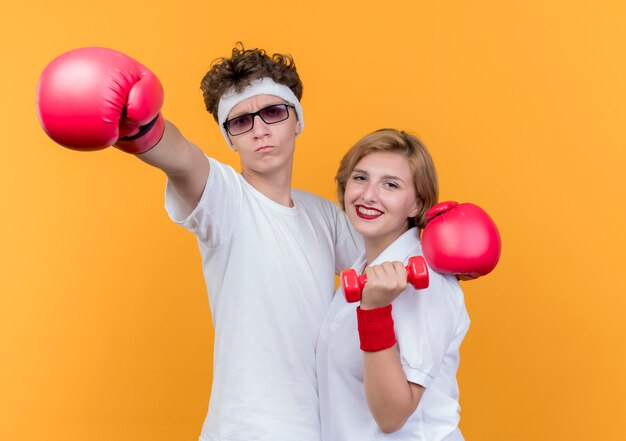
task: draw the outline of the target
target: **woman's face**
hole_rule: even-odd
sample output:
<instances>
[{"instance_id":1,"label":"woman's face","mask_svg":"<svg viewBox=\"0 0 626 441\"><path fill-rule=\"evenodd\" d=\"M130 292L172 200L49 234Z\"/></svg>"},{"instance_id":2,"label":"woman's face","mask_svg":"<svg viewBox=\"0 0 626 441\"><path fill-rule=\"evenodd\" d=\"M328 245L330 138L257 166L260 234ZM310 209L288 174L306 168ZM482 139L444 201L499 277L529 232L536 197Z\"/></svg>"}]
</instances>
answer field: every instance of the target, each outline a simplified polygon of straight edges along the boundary
<instances>
[{"instance_id":1,"label":"woman's face","mask_svg":"<svg viewBox=\"0 0 626 441\"><path fill-rule=\"evenodd\" d=\"M399 153L387 152L374 152L364 157L357 163L346 184L344 196L345 210L353 226L364 238L366 242L376 243L377 247L390 245L394 241L408 229L408 218L416 216L419 208L413 181L411 169L405 157Z\"/></svg>"}]
</instances>

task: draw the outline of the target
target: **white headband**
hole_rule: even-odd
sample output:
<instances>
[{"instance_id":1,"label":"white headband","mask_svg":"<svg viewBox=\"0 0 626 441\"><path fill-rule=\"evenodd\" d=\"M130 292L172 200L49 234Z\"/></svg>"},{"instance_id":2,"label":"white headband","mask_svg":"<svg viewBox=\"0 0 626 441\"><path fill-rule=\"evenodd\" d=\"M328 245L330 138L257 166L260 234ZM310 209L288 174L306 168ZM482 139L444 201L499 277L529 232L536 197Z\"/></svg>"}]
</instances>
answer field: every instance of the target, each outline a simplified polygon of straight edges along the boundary
<instances>
[{"instance_id":1,"label":"white headband","mask_svg":"<svg viewBox=\"0 0 626 441\"><path fill-rule=\"evenodd\" d=\"M235 90L231 89L222 95L218 107L218 122L223 135L231 149L232 147L228 133L224 127L224 123L227 119L230 112L235 106L244 100L257 95L272 95L283 99L294 106L296 111L301 131L304 127L303 113L301 105L299 101L293 92L288 86L274 82L270 77L264 77L259 79L255 80L240 93L235 92Z\"/></svg>"}]
</instances>

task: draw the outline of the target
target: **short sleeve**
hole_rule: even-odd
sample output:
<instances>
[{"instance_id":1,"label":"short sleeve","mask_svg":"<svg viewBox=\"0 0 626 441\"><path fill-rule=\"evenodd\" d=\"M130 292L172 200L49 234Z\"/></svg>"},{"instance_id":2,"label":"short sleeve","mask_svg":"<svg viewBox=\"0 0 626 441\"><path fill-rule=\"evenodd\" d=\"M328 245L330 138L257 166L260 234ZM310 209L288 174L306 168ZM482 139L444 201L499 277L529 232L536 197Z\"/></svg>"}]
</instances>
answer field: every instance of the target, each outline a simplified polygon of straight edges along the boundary
<instances>
[{"instance_id":1,"label":"short sleeve","mask_svg":"<svg viewBox=\"0 0 626 441\"><path fill-rule=\"evenodd\" d=\"M165 198L165 208L170 218L176 223L189 230L210 247L216 247L229 238L233 230L241 204L243 196L242 184L238 173L230 166L223 164L212 158L208 158L210 163L210 171L200 200L191 213L185 216L188 210L183 201L174 189L169 180L166 185Z\"/></svg>"},{"instance_id":2,"label":"short sleeve","mask_svg":"<svg viewBox=\"0 0 626 441\"><path fill-rule=\"evenodd\" d=\"M422 290L416 290L409 286L393 303L393 310L394 322L401 364L408 381L428 387L432 380L438 373L445 357L451 357L456 358L458 364L458 347L465 332L459 333L459 321L466 317L463 294L454 276L447 276L431 271L429 288Z\"/></svg>"}]
</instances>

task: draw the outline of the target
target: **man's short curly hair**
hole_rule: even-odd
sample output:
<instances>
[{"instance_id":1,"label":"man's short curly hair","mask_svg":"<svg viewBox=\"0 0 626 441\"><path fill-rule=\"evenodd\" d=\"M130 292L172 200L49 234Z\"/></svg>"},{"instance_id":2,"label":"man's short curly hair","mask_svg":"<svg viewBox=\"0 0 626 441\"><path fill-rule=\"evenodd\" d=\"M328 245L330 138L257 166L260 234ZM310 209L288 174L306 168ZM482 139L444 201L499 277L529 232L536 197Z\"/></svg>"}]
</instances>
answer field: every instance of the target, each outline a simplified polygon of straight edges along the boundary
<instances>
[{"instance_id":1,"label":"man's short curly hair","mask_svg":"<svg viewBox=\"0 0 626 441\"><path fill-rule=\"evenodd\" d=\"M253 81L259 78L268 77L278 83L288 86L300 101L302 97L303 86L296 69L295 62L290 55L277 53L270 56L262 49L245 49L242 43L238 42L233 49L230 58L220 58L214 61L210 69L201 81L201 87L207 111L218 121L218 105L223 94L232 88L239 93Z\"/></svg>"}]
</instances>

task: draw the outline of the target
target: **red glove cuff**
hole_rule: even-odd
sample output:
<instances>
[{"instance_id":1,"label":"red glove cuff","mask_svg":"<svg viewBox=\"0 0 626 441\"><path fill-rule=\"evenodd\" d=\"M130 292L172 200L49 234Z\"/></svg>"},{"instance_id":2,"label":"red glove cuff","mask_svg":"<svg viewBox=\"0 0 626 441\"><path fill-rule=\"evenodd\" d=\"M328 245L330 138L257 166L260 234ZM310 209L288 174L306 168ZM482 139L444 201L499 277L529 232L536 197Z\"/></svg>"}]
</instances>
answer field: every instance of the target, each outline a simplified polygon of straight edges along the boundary
<instances>
[{"instance_id":1,"label":"red glove cuff","mask_svg":"<svg viewBox=\"0 0 626 441\"><path fill-rule=\"evenodd\" d=\"M389 348L396 344L393 319L391 312L393 306L389 305L385 307L366 310L362 310L359 306L357 309L357 319L361 350L368 352L374 352Z\"/></svg>"},{"instance_id":2,"label":"red glove cuff","mask_svg":"<svg viewBox=\"0 0 626 441\"><path fill-rule=\"evenodd\" d=\"M141 127L139 133L133 136L119 138L115 144L115 147L127 153L136 154L145 153L157 144L158 144L163 136L165 128L165 120L160 112L150 123L145 126Z\"/></svg>"}]
</instances>

